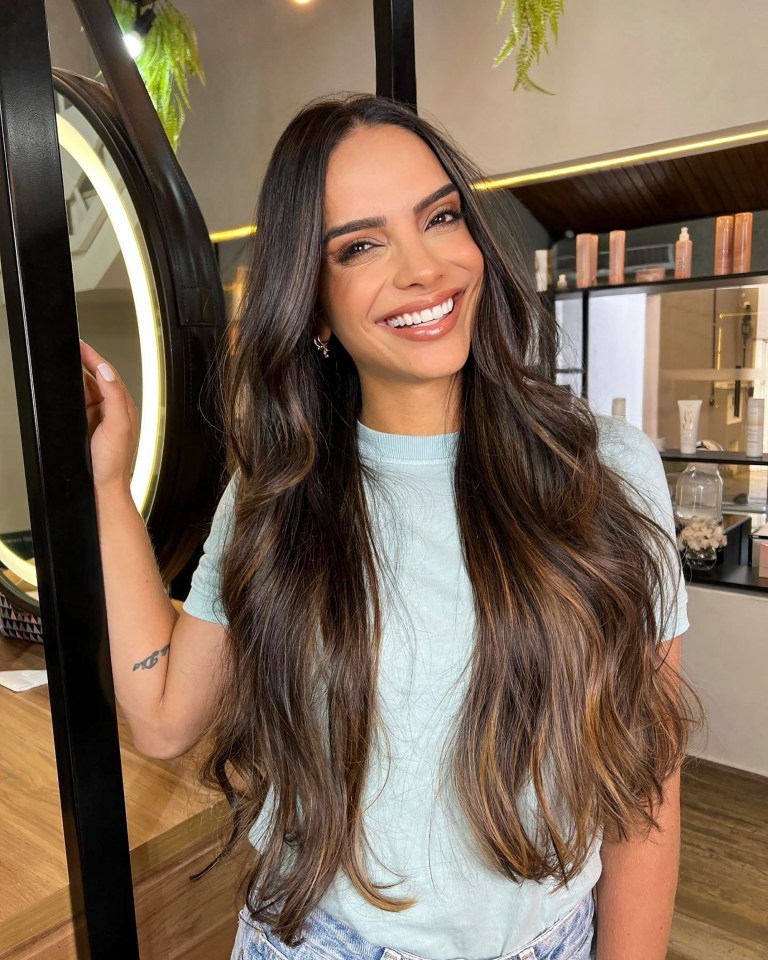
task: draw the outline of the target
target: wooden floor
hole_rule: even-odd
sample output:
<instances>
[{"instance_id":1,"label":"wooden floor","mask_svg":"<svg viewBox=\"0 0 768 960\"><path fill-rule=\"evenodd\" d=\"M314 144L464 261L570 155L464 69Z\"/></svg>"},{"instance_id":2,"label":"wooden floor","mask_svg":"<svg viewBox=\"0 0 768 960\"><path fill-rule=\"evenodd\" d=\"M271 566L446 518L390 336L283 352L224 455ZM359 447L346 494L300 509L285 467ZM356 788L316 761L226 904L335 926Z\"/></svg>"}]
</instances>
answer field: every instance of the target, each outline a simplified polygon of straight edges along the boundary
<instances>
[{"instance_id":1,"label":"wooden floor","mask_svg":"<svg viewBox=\"0 0 768 960\"><path fill-rule=\"evenodd\" d=\"M691 761L684 770L681 789L682 853L676 907L667 960L768 960L768 779L703 761Z\"/></svg>"},{"instance_id":2,"label":"wooden floor","mask_svg":"<svg viewBox=\"0 0 768 960\"><path fill-rule=\"evenodd\" d=\"M682 857L675 916L667 960L768 960L768 779L701 761L691 761L684 770L682 788ZM0 922L65 889L67 881L47 686L19 694L0 688ZM174 836L175 829L217 801L195 787L191 760L157 761L143 757L133 750L126 729L121 722L121 745L130 843L133 850L153 839ZM44 667L41 647L0 638L0 670ZM222 944L221 960L228 960L230 943ZM211 950L205 960L220 960Z\"/></svg>"}]
</instances>

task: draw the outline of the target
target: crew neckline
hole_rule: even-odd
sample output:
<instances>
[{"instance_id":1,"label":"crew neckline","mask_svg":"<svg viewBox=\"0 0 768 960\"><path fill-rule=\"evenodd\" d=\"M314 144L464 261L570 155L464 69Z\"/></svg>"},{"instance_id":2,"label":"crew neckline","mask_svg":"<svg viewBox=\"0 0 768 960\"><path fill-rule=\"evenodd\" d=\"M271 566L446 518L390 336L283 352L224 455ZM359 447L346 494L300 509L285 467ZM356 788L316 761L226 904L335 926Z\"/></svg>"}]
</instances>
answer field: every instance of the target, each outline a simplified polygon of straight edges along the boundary
<instances>
[{"instance_id":1,"label":"crew neckline","mask_svg":"<svg viewBox=\"0 0 768 960\"><path fill-rule=\"evenodd\" d=\"M356 420L358 445L360 453L373 459L393 462L402 461L439 462L454 459L459 432L420 436L396 434L378 431L364 425L361 421Z\"/></svg>"}]
</instances>

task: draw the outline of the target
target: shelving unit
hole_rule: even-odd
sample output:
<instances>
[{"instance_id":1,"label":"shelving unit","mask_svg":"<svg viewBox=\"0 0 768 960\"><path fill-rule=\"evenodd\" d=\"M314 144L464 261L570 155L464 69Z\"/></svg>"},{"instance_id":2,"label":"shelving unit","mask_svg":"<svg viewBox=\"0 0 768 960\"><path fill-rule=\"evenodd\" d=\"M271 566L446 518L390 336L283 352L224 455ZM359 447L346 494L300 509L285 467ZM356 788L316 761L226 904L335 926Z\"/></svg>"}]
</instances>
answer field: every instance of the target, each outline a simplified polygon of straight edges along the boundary
<instances>
[{"instance_id":1,"label":"shelving unit","mask_svg":"<svg viewBox=\"0 0 768 960\"><path fill-rule=\"evenodd\" d=\"M676 462L692 462L762 466L768 466L768 455L765 454L759 458L746 456L743 452L699 450L692 454L683 453L678 449L666 449L660 453L661 459Z\"/></svg>"},{"instance_id":2,"label":"shelving unit","mask_svg":"<svg viewBox=\"0 0 768 960\"><path fill-rule=\"evenodd\" d=\"M652 282L630 282L615 285L603 284L591 287L570 289L565 291L553 290L555 299L574 298L585 295L594 295L598 296L636 292L653 294L681 290L716 289L739 287L768 282L768 274L764 271L746 273L699 277L684 279L669 278Z\"/></svg>"},{"instance_id":3,"label":"shelving unit","mask_svg":"<svg viewBox=\"0 0 768 960\"><path fill-rule=\"evenodd\" d=\"M681 291L714 290L768 284L768 274L764 271L750 273L690 278L682 280L672 278L659 281L642 283L630 282L618 285L603 285L552 292L554 301L581 301L581 366L557 369L558 374L579 374L581 378L581 395L588 396L588 366L590 302L592 298L632 294L650 295ZM686 567L686 577L694 583L768 594L768 578L760 578L755 567L750 566L751 548L749 543L749 549L742 551L741 562L721 563L709 571L692 571ZM723 465L756 466L768 467L768 453L759 458L747 457L744 452L700 450L693 454L684 454L678 449L666 449L660 453L661 460L672 463L711 463ZM708 370L659 370L659 378L664 380L674 373L676 379L708 380L715 376L722 380L754 380L756 374L768 372L751 368ZM751 503L732 507L749 514L768 513L768 502L759 507Z\"/></svg>"}]
</instances>

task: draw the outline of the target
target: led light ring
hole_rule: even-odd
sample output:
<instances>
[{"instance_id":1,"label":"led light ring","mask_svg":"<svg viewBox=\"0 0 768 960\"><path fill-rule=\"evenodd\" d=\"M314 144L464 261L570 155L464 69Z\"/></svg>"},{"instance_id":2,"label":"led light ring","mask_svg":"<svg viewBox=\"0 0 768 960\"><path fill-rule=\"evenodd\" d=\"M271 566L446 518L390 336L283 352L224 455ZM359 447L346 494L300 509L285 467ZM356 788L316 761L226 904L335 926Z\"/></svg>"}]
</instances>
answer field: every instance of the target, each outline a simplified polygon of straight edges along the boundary
<instances>
[{"instance_id":1,"label":"led light ring","mask_svg":"<svg viewBox=\"0 0 768 960\"><path fill-rule=\"evenodd\" d=\"M162 355L161 329L156 320L157 310L151 271L147 263L128 211L106 168L98 155L74 126L58 113L56 117L60 145L84 171L104 206L124 259L135 306L139 336L142 373L142 402L138 449L130 486L132 498L142 515L149 499L161 449L160 440L161 411L164 407L160 375ZM0 540L0 562L27 583L38 586L37 573L35 565L18 556Z\"/></svg>"}]
</instances>

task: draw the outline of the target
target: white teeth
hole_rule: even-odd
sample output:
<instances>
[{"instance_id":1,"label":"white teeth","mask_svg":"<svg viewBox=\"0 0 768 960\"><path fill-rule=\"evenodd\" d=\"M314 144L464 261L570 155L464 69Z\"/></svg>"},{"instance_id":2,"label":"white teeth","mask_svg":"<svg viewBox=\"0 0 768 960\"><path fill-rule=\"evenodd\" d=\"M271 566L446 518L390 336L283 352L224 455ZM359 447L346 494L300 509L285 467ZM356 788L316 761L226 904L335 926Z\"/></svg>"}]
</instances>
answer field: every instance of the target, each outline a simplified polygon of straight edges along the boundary
<instances>
[{"instance_id":1,"label":"white teeth","mask_svg":"<svg viewBox=\"0 0 768 960\"><path fill-rule=\"evenodd\" d=\"M410 326L437 320L451 313L454 306L454 301L452 297L445 302L430 309L426 309L420 312L415 312L411 314L407 313L386 321L389 326L394 327Z\"/></svg>"}]
</instances>

